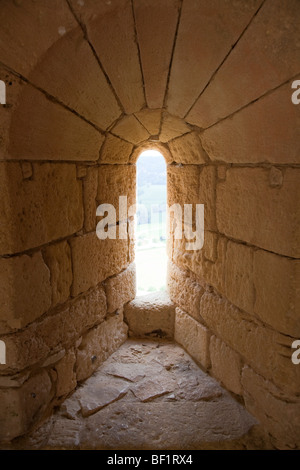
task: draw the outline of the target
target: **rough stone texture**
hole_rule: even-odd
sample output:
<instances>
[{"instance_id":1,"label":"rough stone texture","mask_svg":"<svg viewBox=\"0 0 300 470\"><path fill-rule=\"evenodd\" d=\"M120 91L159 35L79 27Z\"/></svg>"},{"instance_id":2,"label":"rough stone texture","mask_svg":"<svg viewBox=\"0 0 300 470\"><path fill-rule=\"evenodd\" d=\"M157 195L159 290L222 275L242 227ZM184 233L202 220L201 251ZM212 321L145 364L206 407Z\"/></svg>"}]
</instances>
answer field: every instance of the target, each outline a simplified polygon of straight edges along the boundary
<instances>
[{"instance_id":1,"label":"rough stone texture","mask_svg":"<svg viewBox=\"0 0 300 470\"><path fill-rule=\"evenodd\" d=\"M196 1L188 0L183 4L171 71L167 105L169 112L181 117L185 115L206 85L217 68L222 62L249 22L261 3L261 0L255 0L248 2L222 2L222 4L215 0L208 3L204 0Z\"/></svg>"},{"instance_id":2,"label":"rough stone texture","mask_svg":"<svg viewBox=\"0 0 300 470\"><path fill-rule=\"evenodd\" d=\"M47 358L62 350L71 348L86 330L101 322L106 315L106 300L104 290L101 285L87 293L76 298L65 307L61 307L57 313L44 317L39 323L33 323L23 330L13 335L2 336L7 348L7 356L6 365L0 365L0 371L5 371L8 373L13 373L29 367L39 363L44 364Z\"/></svg>"},{"instance_id":3,"label":"rough stone texture","mask_svg":"<svg viewBox=\"0 0 300 470\"><path fill-rule=\"evenodd\" d=\"M24 76L28 76L30 71L33 70L40 59L50 49L53 44L61 39L60 27L63 26L65 34L69 33L77 24L67 5L59 0L46 0L37 6L34 2L14 2L6 1L1 3L0 20L3 25L1 32L0 51L1 61ZM7 44L11 45L7 49Z\"/></svg>"},{"instance_id":4,"label":"rough stone texture","mask_svg":"<svg viewBox=\"0 0 300 470\"><path fill-rule=\"evenodd\" d=\"M254 300L255 296L253 280L253 250L245 245L229 241L227 245L225 268L225 295L233 304L250 313L253 313ZM262 284L266 281L262 277L260 281Z\"/></svg>"},{"instance_id":5,"label":"rough stone texture","mask_svg":"<svg viewBox=\"0 0 300 470\"><path fill-rule=\"evenodd\" d=\"M257 250L254 254L253 277L256 295L254 307L254 311L262 321L267 323L276 329L284 333L294 337L300 337L299 298L299 261L293 260L283 257L261 250Z\"/></svg>"},{"instance_id":6,"label":"rough stone texture","mask_svg":"<svg viewBox=\"0 0 300 470\"><path fill-rule=\"evenodd\" d=\"M209 350L209 346L210 334L208 329L191 317L180 308L176 308L174 339L185 348L187 352L191 355L196 362L206 369L208 369L210 365Z\"/></svg>"},{"instance_id":7,"label":"rough stone texture","mask_svg":"<svg viewBox=\"0 0 300 470\"><path fill-rule=\"evenodd\" d=\"M56 394L59 397L67 394L74 390L77 384L76 375L74 369L75 364L76 360L76 355L74 350L69 350L63 358L55 365L55 369L57 373L57 377Z\"/></svg>"},{"instance_id":8,"label":"rough stone texture","mask_svg":"<svg viewBox=\"0 0 300 470\"><path fill-rule=\"evenodd\" d=\"M159 0L139 0L133 2L134 8L135 20L143 73L143 78L145 89L146 100L149 108L160 108L163 106L168 74L177 22L178 17L179 3L177 0L166 0L162 2Z\"/></svg>"},{"instance_id":9,"label":"rough stone texture","mask_svg":"<svg viewBox=\"0 0 300 470\"><path fill-rule=\"evenodd\" d=\"M299 22L295 21L298 13L298 4L296 0L289 1L286 5L279 0L266 2L245 33L208 86L187 116L187 120L193 124L204 128L209 126L228 115L294 76L300 71L298 62L299 48L298 38L300 33L299 28ZM261 41L264 36L263 47Z\"/></svg>"},{"instance_id":10,"label":"rough stone texture","mask_svg":"<svg viewBox=\"0 0 300 470\"><path fill-rule=\"evenodd\" d=\"M169 206L178 203L182 206L183 211L183 204L197 204L199 201L198 190L199 192L199 169L197 165L189 165L183 166L179 164L177 165L169 165L167 168L167 183L168 187L167 202Z\"/></svg>"},{"instance_id":11,"label":"rough stone texture","mask_svg":"<svg viewBox=\"0 0 300 470\"><path fill-rule=\"evenodd\" d=\"M192 132L184 135L173 140L169 142L169 147L172 154L173 158L176 163L189 164L199 164L206 163L207 156L202 148L200 140L196 132Z\"/></svg>"},{"instance_id":12,"label":"rough stone texture","mask_svg":"<svg viewBox=\"0 0 300 470\"><path fill-rule=\"evenodd\" d=\"M104 143L101 149L100 160L101 163L118 164L123 164L128 163L131 152L132 154L133 145L118 137L111 134L108 134Z\"/></svg>"},{"instance_id":13,"label":"rough stone texture","mask_svg":"<svg viewBox=\"0 0 300 470\"><path fill-rule=\"evenodd\" d=\"M140 337L152 336L161 337L173 337L174 333L175 307L167 294L163 292L157 292L137 297L126 305L124 309L124 316L129 328L129 336Z\"/></svg>"},{"instance_id":14,"label":"rough stone texture","mask_svg":"<svg viewBox=\"0 0 300 470\"><path fill-rule=\"evenodd\" d=\"M190 132L190 128L184 121L177 117L171 115L167 113L164 113L163 116L161 130L159 137L160 141L165 143L173 139L189 132Z\"/></svg>"},{"instance_id":15,"label":"rough stone texture","mask_svg":"<svg viewBox=\"0 0 300 470\"><path fill-rule=\"evenodd\" d=\"M0 287L1 309L1 333L7 333L14 329L22 328L39 317L49 309L51 305L51 296L50 275L49 270L45 264L40 251L31 256L25 255L12 258L4 258L0 259Z\"/></svg>"},{"instance_id":16,"label":"rough stone texture","mask_svg":"<svg viewBox=\"0 0 300 470\"><path fill-rule=\"evenodd\" d=\"M114 127L112 131L115 134L126 141L134 144L138 144L145 140L147 140L149 136L148 132L142 124L138 121L134 115L130 115L122 118L122 120L118 121Z\"/></svg>"},{"instance_id":17,"label":"rough stone texture","mask_svg":"<svg viewBox=\"0 0 300 470\"><path fill-rule=\"evenodd\" d=\"M298 393L300 376L300 368L295 367L291 360L292 351L291 346L293 339L266 327L260 323L253 317L238 309L223 298L211 293L205 293L202 297L200 305L200 313L209 328L230 347L240 354L248 365L252 367L254 371L270 380L288 394L294 394Z\"/></svg>"},{"instance_id":18,"label":"rough stone texture","mask_svg":"<svg viewBox=\"0 0 300 470\"><path fill-rule=\"evenodd\" d=\"M81 30L77 28L68 34L63 35L61 39L49 50L45 53L42 59L31 73L29 77L32 83L37 85L55 97L89 121L104 130L112 124L121 115L121 110L104 74L99 66L90 46L84 38ZM76 60L70 60L70 57L76 57Z\"/></svg>"},{"instance_id":19,"label":"rough stone texture","mask_svg":"<svg viewBox=\"0 0 300 470\"><path fill-rule=\"evenodd\" d=\"M242 363L241 358L235 351L228 347L225 343L215 336L210 337L210 346L209 348L211 364L211 371L212 375L222 382L227 389L239 395L242 395L241 378Z\"/></svg>"},{"instance_id":20,"label":"rough stone texture","mask_svg":"<svg viewBox=\"0 0 300 470\"><path fill-rule=\"evenodd\" d=\"M279 448L284 449L300 448L300 424L299 413L300 401L298 396L291 397L283 393L271 382L265 379L260 375L256 374L250 367L244 367L242 373L242 385L244 389L244 396L247 408L266 428L277 441Z\"/></svg>"},{"instance_id":21,"label":"rough stone texture","mask_svg":"<svg viewBox=\"0 0 300 470\"><path fill-rule=\"evenodd\" d=\"M261 440L262 434L255 420L212 378L199 369L194 362L178 345L164 341L129 340L104 363L95 374L79 387L76 391L56 412L54 416L26 438L12 444L10 448L45 449L139 449L235 449L268 448L268 442ZM125 370L127 375L136 377L134 383L119 376L113 376L110 372L116 369ZM136 396L143 388L152 397L146 402ZM158 397L158 387L172 390ZM153 389L146 387L151 381ZM140 376L135 376L138 369Z\"/></svg>"},{"instance_id":22,"label":"rough stone texture","mask_svg":"<svg viewBox=\"0 0 300 470\"><path fill-rule=\"evenodd\" d=\"M146 108L136 113L135 114L136 117L147 130L149 132L150 136L156 136L159 134L161 122L161 117L162 113L161 109L150 109Z\"/></svg>"},{"instance_id":23,"label":"rough stone texture","mask_svg":"<svg viewBox=\"0 0 300 470\"><path fill-rule=\"evenodd\" d=\"M297 163L299 159L299 152L300 148L297 129L299 128L299 107L294 105L290 99L292 92L291 83L284 85L239 111L231 117L224 120L208 129L201 134L202 145L211 160L232 163L258 163L262 162L275 163Z\"/></svg>"},{"instance_id":24,"label":"rough stone texture","mask_svg":"<svg viewBox=\"0 0 300 470\"><path fill-rule=\"evenodd\" d=\"M9 389L0 389L0 398L1 402L0 413L0 441L9 441L17 436L24 434L28 429L32 425L41 418L52 397L51 388L51 382L49 376L46 371L42 371L31 377L19 388Z\"/></svg>"},{"instance_id":25,"label":"rough stone texture","mask_svg":"<svg viewBox=\"0 0 300 470\"><path fill-rule=\"evenodd\" d=\"M116 276L108 279L105 283L105 290L107 301L107 305L108 313L111 313L122 307L124 304L134 299L136 294L136 270L135 263L132 263L129 267L120 273Z\"/></svg>"},{"instance_id":26,"label":"rough stone texture","mask_svg":"<svg viewBox=\"0 0 300 470\"><path fill-rule=\"evenodd\" d=\"M199 198L197 202L204 205L204 226L205 230L216 230L216 188L216 167L210 165L202 168L199 179Z\"/></svg>"},{"instance_id":27,"label":"rough stone texture","mask_svg":"<svg viewBox=\"0 0 300 470\"><path fill-rule=\"evenodd\" d=\"M50 271L50 279L52 291L52 304L53 306L59 303L62 303L68 299L70 295L70 290L72 282L72 275L71 252L70 248L67 242L60 242L46 247L43 256L46 263ZM36 283L33 283L33 287L37 289Z\"/></svg>"},{"instance_id":28,"label":"rough stone texture","mask_svg":"<svg viewBox=\"0 0 300 470\"><path fill-rule=\"evenodd\" d=\"M98 185L98 167L87 168L87 173L83 180L83 195L84 217L84 228L87 232L95 230L96 226L96 201Z\"/></svg>"},{"instance_id":29,"label":"rough stone texture","mask_svg":"<svg viewBox=\"0 0 300 470\"><path fill-rule=\"evenodd\" d=\"M72 295L75 296L87 290L91 287L94 287L108 277L116 274L125 269L133 258L133 253L129 253L128 248L128 240L118 239L113 239L99 240L94 232L83 236L72 238L71 245L73 265L73 275L74 279L72 287ZM130 256L131 260L127 258Z\"/></svg>"},{"instance_id":30,"label":"rough stone texture","mask_svg":"<svg viewBox=\"0 0 300 470\"><path fill-rule=\"evenodd\" d=\"M202 296L204 292L204 288L196 282L193 278L189 277L189 272L181 270L174 264L169 262L168 267L168 292L170 297L174 303L186 311L190 315L197 320L199 319L200 305L200 301Z\"/></svg>"},{"instance_id":31,"label":"rough stone texture","mask_svg":"<svg viewBox=\"0 0 300 470\"><path fill-rule=\"evenodd\" d=\"M19 97L19 102L13 110L10 131L10 141L8 151L6 158L37 160L59 160L94 161L99 158L99 150L104 140L104 136L92 126L72 112L49 99L42 93L28 84L25 84Z\"/></svg>"},{"instance_id":32,"label":"rough stone texture","mask_svg":"<svg viewBox=\"0 0 300 470\"><path fill-rule=\"evenodd\" d=\"M116 210L116 214L117 220L127 220L128 214L119 214L119 196L127 196L127 209L136 203L136 169L135 165L100 165L98 175L98 185L97 204L112 204Z\"/></svg>"},{"instance_id":33,"label":"rough stone texture","mask_svg":"<svg viewBox=\"0 0 300 470\"><path fill-rule=\"evenodd\" d=\"M81 229L83 222L82 196L81 183L76 178L76 169L74 164L62 164L56 165L48 163L33 165L33 178L24 181L20 165L16 163L0 163L0 180L1 188L0 211L5 223L0 225L0 254L9 254L29 249L72 234Z\"/></svg>"},{"instance_id":34,"label":"rough stone texture","mask_svg":"<svg viewBox=\"0 0 300 470\"><path fill-rule=\"evenodd\" d=\"M143 107L144 103L142 74L140 68L138 54L138 48L135 39L134 23L131 4L129 0L120 0L116 3L98 2L91 0L85 0L83 5L75 0L71 0L72 7L86 28L88 37L92 43L103 67L108 75L113 87L117 94L127 114L138 111Z\"/></svg>"},{"instance_id":35,"label":"rough stone texture","mask_svg":"<svg viewBox=\"0 0 300 470\"><path fill-rule=\"evenodd\" d=\"M273 188L269 186L268 170L261 168L232 168L227 170L226 180L217 184L217 199L216 203L217 223L219 231L230 237L244 241L276 253L294 257L299 256L297 223L299 218L297 202L297 196L299 189L298 181L299 173L298 169L286 169L282 188ZM285 227L289 227L288 232Z\"/></svg>"},{"instance_id":36,"label":"rough stone texture","mask_svg":"<svg viewBox=\"0 0 300 470\"><path fill-rule=\"evenodd\" d=\"M84 336L77 352L76 371L77 380L80 381L85 379L91 375L99 366L103 362L115 351L119 348L122 343L126 340L128 328L123 321L123 315L119 314L105 320L101 324L90 330Z\"/></svg>"}]
</instances>

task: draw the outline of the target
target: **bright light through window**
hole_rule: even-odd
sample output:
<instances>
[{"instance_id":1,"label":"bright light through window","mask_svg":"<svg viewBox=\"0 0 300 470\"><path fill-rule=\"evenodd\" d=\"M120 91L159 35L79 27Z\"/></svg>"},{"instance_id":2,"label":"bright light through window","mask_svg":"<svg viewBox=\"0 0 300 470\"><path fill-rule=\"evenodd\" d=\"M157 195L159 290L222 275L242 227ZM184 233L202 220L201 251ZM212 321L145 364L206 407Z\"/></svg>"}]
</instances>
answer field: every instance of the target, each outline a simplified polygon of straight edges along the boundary
<instances>
[{"instance_id":1,"label":"bright light through window","mask_svg":"<svg viewBox=\"0 0 300 470\"><path fill-rule=\"evenodd\" d=\"M166 268L167 264L166 245L166 208L167 201L166 178L166 164L163 156L158 151L152 150L142 152L137 162L137 191L136 246L137 291L137 296L142 295L152 292L165 290L166 286Z\"/></svg>"}]
</instances>

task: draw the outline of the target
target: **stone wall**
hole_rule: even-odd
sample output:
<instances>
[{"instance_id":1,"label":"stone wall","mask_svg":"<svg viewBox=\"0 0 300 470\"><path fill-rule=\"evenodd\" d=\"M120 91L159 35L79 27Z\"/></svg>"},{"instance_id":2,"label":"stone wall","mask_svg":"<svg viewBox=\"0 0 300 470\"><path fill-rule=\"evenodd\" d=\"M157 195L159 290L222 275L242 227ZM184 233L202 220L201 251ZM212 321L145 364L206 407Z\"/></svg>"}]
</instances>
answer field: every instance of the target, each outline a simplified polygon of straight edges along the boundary
<instances>
[{"instance_id":1,"label":"stone wall","mask_svg":"<svg viewBox=\"0 0 300 470\"><path fill-rule=\"evenodd\" d=\"M0 339L6 341L7 365L0 365L0 438L8 440L26 432L96 369L127 337L127 327L123 320L123 306L135 296L134 247L132 240L99 240L96 235L96 207L103 202L115 204L119 195L127 195L129 205L135 202L135 163L141 151L151 147L162 152L168 165L168 204L205 204L205 240L202 250L186 251L185 240L175 240L173 231L168 244L169 264L169 295L176 305L175 338L208 371L239 397L271 434L277 447L299 447L299 367L291 362L291 343L300 336L296 279L299 265L298 240L297 181L299 170L299 107L291 103L291 85L299 72L299 16L297 0L206 1L174 0L123 0L103 2L69 0L17 1L4 0L0 7L0 79L6 82L7 105L0 105L0 215ZM132 218L123 218L117 213L117 228L132 222Z\"/></svg>"}]
</instances>

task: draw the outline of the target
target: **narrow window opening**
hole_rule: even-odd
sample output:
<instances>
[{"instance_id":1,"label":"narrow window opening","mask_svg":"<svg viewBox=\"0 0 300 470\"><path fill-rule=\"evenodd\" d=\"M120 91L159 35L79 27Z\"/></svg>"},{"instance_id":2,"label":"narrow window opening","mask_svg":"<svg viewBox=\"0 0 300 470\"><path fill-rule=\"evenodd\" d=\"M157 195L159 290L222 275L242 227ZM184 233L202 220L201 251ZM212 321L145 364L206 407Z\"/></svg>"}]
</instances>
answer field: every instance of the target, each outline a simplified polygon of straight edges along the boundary
<instances>
[{"instance_id":1,"label":"narrow window opening","mask_svg":"<svg viewBox=\"0 0 300 470\"><path fill-rule=\"evenodd\" d=\"M164 158L161 153L155 150L149 150L142 152L137 162L137 201L136 234L136 249L137 291L137 296L143 295L157 291L164 291L166 288L166 270L167 266L166 239L167 199L166 170L166 164Z\"/></svg>"}]
</instances>

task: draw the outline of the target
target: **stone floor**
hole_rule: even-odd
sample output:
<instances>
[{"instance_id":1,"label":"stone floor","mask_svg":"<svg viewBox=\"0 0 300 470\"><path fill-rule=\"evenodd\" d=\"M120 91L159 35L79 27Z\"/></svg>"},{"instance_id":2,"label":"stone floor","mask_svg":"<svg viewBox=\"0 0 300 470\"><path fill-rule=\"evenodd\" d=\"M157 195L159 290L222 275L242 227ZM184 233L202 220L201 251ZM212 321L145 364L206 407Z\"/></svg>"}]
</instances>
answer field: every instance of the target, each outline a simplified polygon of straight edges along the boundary
<instances>
[{"instance_id":1,"label":"stone floor","mask_svg":"<svg viewBox=\"0 0 300 470\"><path fill-rule=\"evenodd\" d=\"M130 339L103 364L94 375L87 380L56 410L55 414L38 429L25 438L18 439L14 446L20 449L80 449L141 450L146 449L155 450L166 449L170 450L213 449L251 449L264 447L261 431L254 418L212 378L202 371L182 348L173 342L158 340L136 340Z\"/></svg>"}]
</instances>

